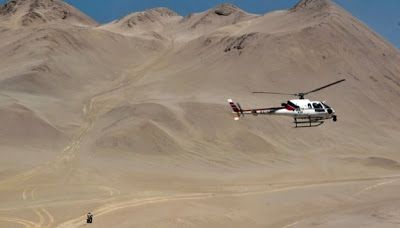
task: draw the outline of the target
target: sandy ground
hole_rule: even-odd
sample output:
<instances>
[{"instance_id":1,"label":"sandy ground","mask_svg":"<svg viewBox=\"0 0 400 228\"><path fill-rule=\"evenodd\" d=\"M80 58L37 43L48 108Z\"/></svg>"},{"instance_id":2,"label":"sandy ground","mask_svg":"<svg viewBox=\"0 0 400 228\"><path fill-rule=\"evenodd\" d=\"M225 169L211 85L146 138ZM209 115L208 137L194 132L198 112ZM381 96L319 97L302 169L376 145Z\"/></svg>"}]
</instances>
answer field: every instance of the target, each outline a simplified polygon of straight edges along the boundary
<instances>
[{"instance_id":1,"label":"sandy ground","mask_svg":"<svg viewBox=\"0 0 400 228\"><path fill-rule=\"evenodd\" d=\"M83 212L94 208L95 220L94 227L108 227L112 226L125 227L199 227L203 226L214 227L228 226L235 227L336 227L344 226L369 227L397 227L399 223L399 207L397 193L399 189L399 176L384 176L367 178L327 180L291 183L251 182L247 180L244 184L237 180L235 185L209 185L197 183L193 186L188 182L184 182L182 187L172 185L170 190L156 191L147 190L125 193L113 187L97 185L69 185L65 187L45 185L26 186L18 191L11 188L8 193L8 201L1 207L2 215L1 220L4 227L20 226L31 227L85 227ZM61 219L65 220L61 223L56 223ZM68 193L60 196L60 192Z\"/></svg>"},{"instance_id":2,"label":"sandy ground","mask_svg":"<svg viewBox=\"0 0 400 228\"><path fill-rule=\"evenodd\" d=\"M99 25L78 10L58 1L19 1L2 6L0 10L0 113L0 227L313 227L398 227L400 223L399 197L400 179L400 116L400 53L393 46L338 6L326 0L304 0L291 9L260 15L249 14L231 5L223 5L184 17L164 8L135 13L105 25ZM277 106L291 97L252 95L253 90L270 90L280 92L297 92L314 88L343 78L347 79L345 83L312 95L309 99L324 100L337 110L339 121L335 123L328 121L316 128L294 128L289 118L267 117L250 117L235 122L226 99L232 98L241 102L244 107ZM90 210L94 215L94 225L85 225L85 216Z\"/></svg>"}]
</instances>

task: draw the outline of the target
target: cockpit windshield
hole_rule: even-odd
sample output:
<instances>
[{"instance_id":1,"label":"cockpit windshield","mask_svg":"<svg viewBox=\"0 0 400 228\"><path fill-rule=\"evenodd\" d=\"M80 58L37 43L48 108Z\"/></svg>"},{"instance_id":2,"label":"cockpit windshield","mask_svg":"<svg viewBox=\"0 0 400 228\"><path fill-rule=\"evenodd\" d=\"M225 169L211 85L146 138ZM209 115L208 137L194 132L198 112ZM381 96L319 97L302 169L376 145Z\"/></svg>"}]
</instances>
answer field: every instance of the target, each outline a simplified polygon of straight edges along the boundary
<instances>
[{"instance_id":1,"label":"cockpit windshield","mask_svg":"<svg viewBox=\"0 0 400 228\"><path fill-rule=\"evenodd\" d=\"M325 112L325 110L322 104L323 103L316 102L312 103L312 104L315 110L315 112Z\"/></svg>"},{"instance_id":2,"label":"cockpit windshield","mask_svg":"<svg viewBox=\"0 0 400 228\"><path fill-rule=\"evenodd\" d=\"M326 104L327 103L322 103L325 108L328 109L331 107Z\"/></svg>"}]
</instances>

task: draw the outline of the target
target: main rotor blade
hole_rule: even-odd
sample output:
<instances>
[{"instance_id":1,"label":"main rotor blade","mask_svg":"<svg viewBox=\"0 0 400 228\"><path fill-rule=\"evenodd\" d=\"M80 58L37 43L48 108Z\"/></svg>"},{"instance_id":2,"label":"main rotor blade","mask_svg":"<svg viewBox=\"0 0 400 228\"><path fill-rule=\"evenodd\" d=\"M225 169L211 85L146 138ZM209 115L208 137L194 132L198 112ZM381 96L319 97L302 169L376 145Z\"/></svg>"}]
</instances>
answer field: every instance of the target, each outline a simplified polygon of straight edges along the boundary
<instances>
[{"instance_id":1,"label":"main rotor blade","mask_svg":"<svg viewBox=\"0 0 400 228\"><path fill-rule=\"evenodd\" d=\"M257 92L251 92L254 94L270 94L281 95L285 95L296 96L297 94L282 93L271 92L259 91Z\"/></svg>"},{"instance_id":2,"label":"main rotor blade","mask_svg":"<svg viewBox=\"0 0 400 228\"><path fill-rule=\"evenodd\" d=\"M313 90L308 92L302 94L306 95L310 93L312 93L326 88L342 82L346 80L344 79L337 81L324 86Z\"/></svg>"}]
</instances>

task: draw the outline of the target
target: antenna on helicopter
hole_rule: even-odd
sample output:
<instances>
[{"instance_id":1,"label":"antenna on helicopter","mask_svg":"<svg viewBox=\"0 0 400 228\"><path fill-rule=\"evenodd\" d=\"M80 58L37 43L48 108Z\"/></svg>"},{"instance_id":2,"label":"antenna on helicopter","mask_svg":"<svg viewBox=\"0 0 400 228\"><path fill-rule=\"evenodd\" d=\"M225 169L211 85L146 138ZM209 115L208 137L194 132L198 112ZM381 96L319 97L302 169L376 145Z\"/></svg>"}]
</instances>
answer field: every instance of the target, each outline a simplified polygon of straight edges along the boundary
<instances>
[{"instance_id":1,"label":"antenna on helicopter","mask_svg":"<svg viewBox=\"0 0 400 228\"><path fill-rule=\"evenodd\" d=\"M281 95L285 95L296 96L300 98L298 99L304 99L305 95L307 95L311 93L316 92L318 91L334 85L342 82L346 80L345 79L341 79L341 80L334 82L324 86L318 88L307 92L301 92L292 94L290 93L280 93L274 92L260 91L252 92L255 94L270 94Z\"/></svg>"}]
</instances>

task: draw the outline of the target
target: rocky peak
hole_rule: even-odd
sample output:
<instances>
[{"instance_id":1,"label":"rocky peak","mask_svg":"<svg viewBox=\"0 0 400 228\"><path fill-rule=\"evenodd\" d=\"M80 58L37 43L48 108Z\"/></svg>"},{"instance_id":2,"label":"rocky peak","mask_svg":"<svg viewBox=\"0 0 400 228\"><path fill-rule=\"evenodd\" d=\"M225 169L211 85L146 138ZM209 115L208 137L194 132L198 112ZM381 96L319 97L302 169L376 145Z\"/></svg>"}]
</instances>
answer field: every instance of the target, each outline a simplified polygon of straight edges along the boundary
<instances>
[{"instance_id":1,"label":"rocky peak","mask_svg":"<svg viewBox=\"0 0 400 228\"><path fill-rule=\"evenodd\" d=\"M4 15L11 14L15 13L23 8L28 8L29 11L40 10L46 9L57 4L57 1L51 0L10 0L0 7L0 14Z\"/></svg>"},{"instance_id":2,"label":"rocky peak","mask_svg":"<svg viewBox=\"0 0 400 228\"><path fill-rule=\"evenodd\" d=\"M1 6L0 7L0 15L6 15L11 14L16 12L17 6L22 4L23 1L19 0L12 0L7 2Z\"/></svg>"},{"instance_id":3,"label":"rocky peak","mask_svg":"<svg viewBox=\"0 0 400 228\"><path fill-rule=\"evenodd\" d=\"M223 4L216 6L213 10L214 13L220 16L228 16L234 13L243 12L242 10L234 5L225 3L226 4Z\"/></svg>"},{"instance_id":4,"label":"rocky peak","mask_svg":"<svg viewBox=\"0 0 400 228\"><path fill-rule=\"evenodd\" d=\"M221 4L209 10L199 13L192 14L184 18L180 23L187 23L191 29L199 29L205 31L210 31L220 27L235 24L242 21L247 20L256 16L257 15L250 14L231 4Z\"/></svg>"},{"instance_id":5,"label":"rocky peak","mask_svg":"<svg viewBox=\"0 0 400 228\"><path fill-rule=\"evenodd\" d=\"M156 8L150 9L145 11L145 13L156 14L162 17L166 17L179 16L177 13L170 9L163 7L158 7L160 8Z\"/></svg>"},{"instance_id":6,"label":"rocky peak","mask_svg":"<svg viewBox=\"0 0 400 228\"><path fill-rule=\"evenodd\" d=\"M72 20L78 23L88 25L96 25L96 22L95 22L87 16L82 13L78 10L60 0L9 0L8 2L0 7L0 16L7 16L9 17L18 16L23 26L26 26L34 24L40 24L52 21L68 21Z\"/></svg>"},{"instance_id":7,"label":"rocky peak","mask_svg":"<svg viewBox=\"0 0 400 228\"><path fill-rule=\"evenodd\" d=\"M304 10L320 10L325 8L331 5L333 3L329 0L302 0L296 4L291 10L293 11Z\"/></svg>"},{"instance_id":8,"label":"rocky peak","mask_svg":"<svg viewBox=\"0 0 400 228\"><path fill-rule=\"evenodd\" d=\"M180 16L177 13L167 8L161 7L159 8L155 8L151 9L141 12L136 12L129 15L125 17L117 22L121 22L125 24L129 27L134 27L143 24L159 23L163 23L163 18L168 18L176 16Z\"/></svg>"}]
</instances>

